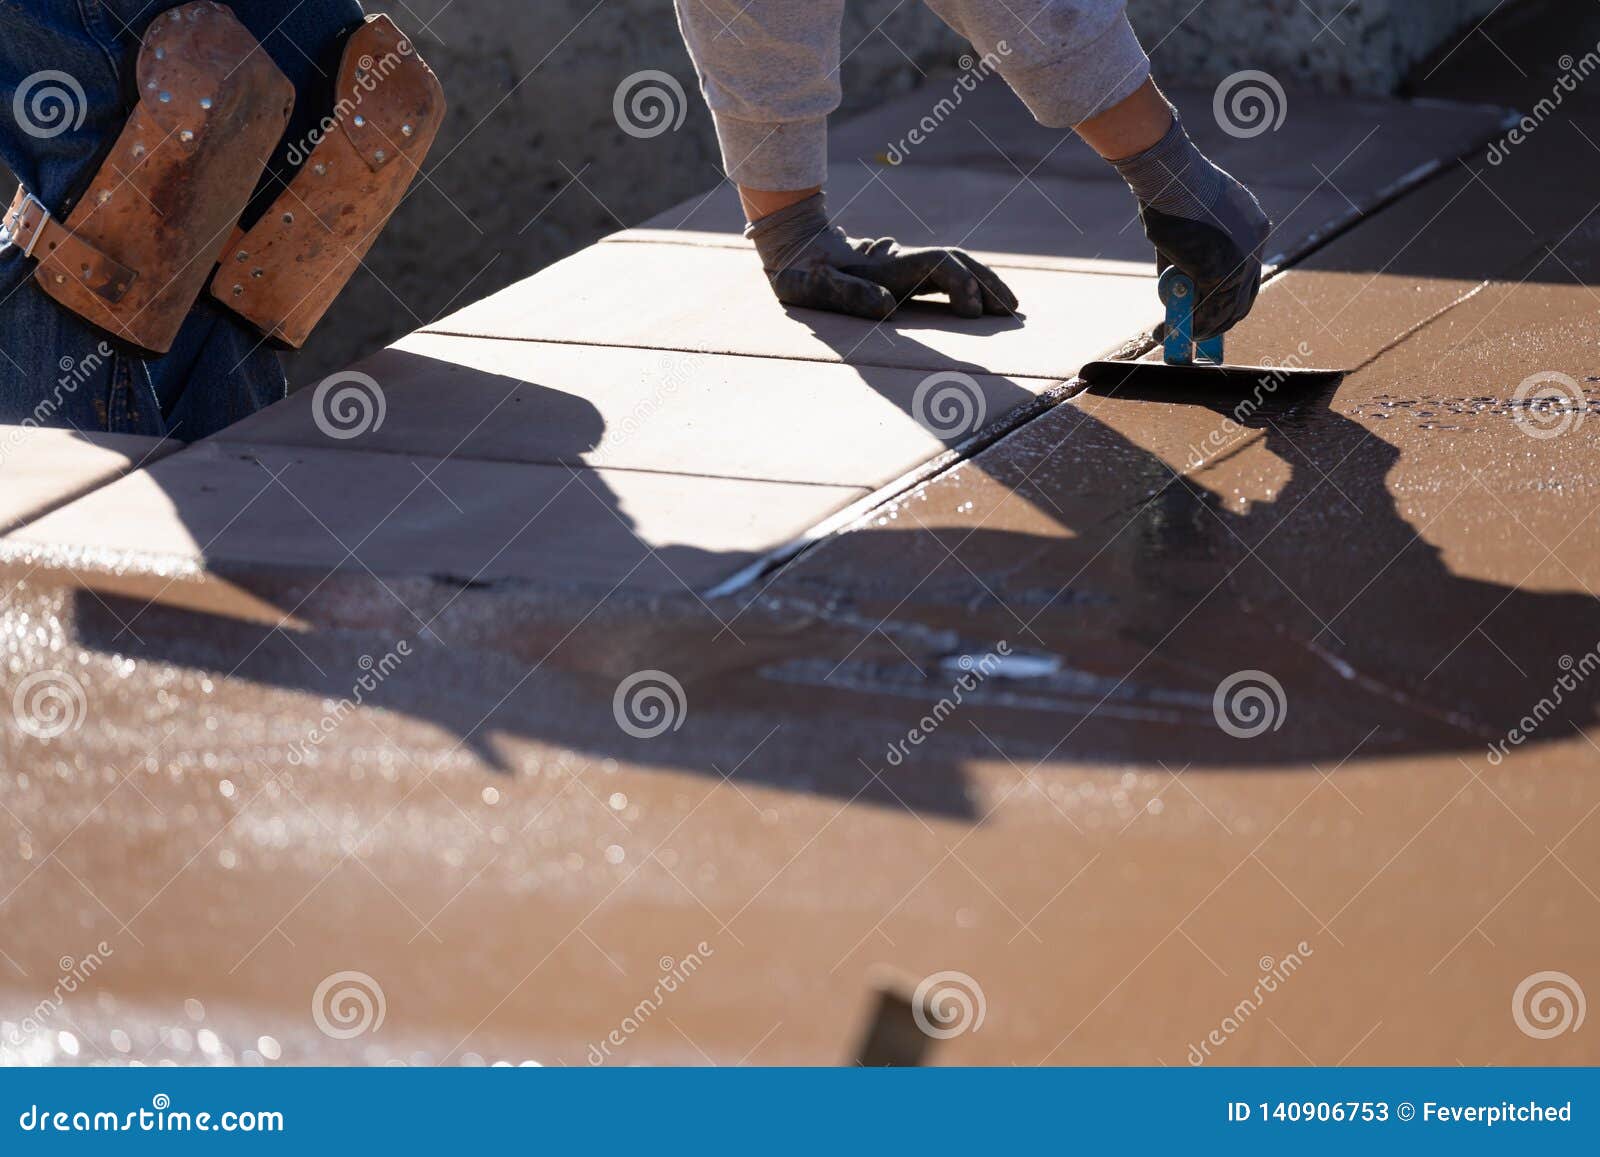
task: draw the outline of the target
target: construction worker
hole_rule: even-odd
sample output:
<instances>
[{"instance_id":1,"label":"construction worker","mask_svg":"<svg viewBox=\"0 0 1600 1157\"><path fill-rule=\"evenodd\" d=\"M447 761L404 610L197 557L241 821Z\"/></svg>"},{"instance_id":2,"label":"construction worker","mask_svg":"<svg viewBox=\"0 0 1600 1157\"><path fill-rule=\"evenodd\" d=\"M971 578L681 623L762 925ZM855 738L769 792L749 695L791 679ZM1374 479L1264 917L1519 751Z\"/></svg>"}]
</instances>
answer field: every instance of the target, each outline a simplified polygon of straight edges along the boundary
<instances>
[{"instance_id":1,"label":"construction worker","mask_svg":"<svg viewBox=\"0 0 1600 1157\"><path fill-rule=\"evenodd\" d=\"M845 0L677 0L678 20L714 118L727 174L739 187L751 238L778 298L786 304L882 319L912 295L943 292L960 316L1011 312L1017 298L995 273L958 249L907 250L890 240L853 240L829 222L822 190L826 177L826 116L839 105L840 28ZM1160 267L1176 266L1197 285L1194 337L1201 340L1224 332L1246 316L1259 289L1262 251L1271 225L1252 193L1201 154L1150 77L1150 63L1126 17L1124 0L927 0L930 7L995 66L1042 126L1075 130L1130 186Z\"/></svg>"},{"instance_id":2,"label":"construction worker","mask_svg":"<svg viewBox=\"0 0 1600 1157\"><path fill-rule=\"evenodd\" d=\"M148 0L32 0L0 6L0 158L21 183L0 230L0 422L199 439L286 395L286 382L274 349L298 347L343 287L416 174L443 114L443 98L432 72L387 17L364 17L357 0L306 0L290 5L257 0L174 4Z\"/></svg>"}]
</instances>

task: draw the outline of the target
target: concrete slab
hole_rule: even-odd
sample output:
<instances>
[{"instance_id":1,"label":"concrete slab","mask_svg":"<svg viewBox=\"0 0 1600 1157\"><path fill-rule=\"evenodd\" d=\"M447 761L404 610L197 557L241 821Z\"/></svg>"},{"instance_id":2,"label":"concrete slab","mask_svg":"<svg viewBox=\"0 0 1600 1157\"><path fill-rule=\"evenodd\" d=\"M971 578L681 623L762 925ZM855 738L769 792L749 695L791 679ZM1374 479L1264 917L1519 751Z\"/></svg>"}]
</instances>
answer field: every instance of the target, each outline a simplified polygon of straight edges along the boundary
<instances>
[{"instance_id":1,"label":"concrete slab","mask_svg":"<svg viewBox=\"0 0 1600 1157\"><path fill-rule=\"evenodd\" d=\"M1505 119L1506 109L1432 100L1400 101L1292 91L1273 106L1284 110L1280 128L1245 137L1225 130L1214 111L1215 89L1178 88L1168 91L1193 137L1212 158L1247 183L1312 190L1329 186L1355 199L1370 198L1407 171L1432 161L1453 159L1491 138ZM905 166L940 166L1081 179L1104 178L1105 163L1072 134L1039 127L997 76L963 97L954 111L940 117L933 112L940 99L952 95L936 82L832 130L830 152L836 170L862 160L882 166L898 155ZM908 144L907 135L931 114L937 122L921 144Z\"/></svg>"},{"instance_id":2,"label":"concrete slab","mask_svg":"<svg viewBox=\"0 0 1600 1157\"><path fill-rule=\"evenodd\" d=\"M217 574L304 572L316 579L350 569L380 576L423 575L461 582L540 580L553 585L674 591L708 586L863 495L863 489L661 474L214 442L208 440L47 515L0 540L8 552L53 552L92 563L97 557L118 560L123 567L164 571L198 566Z\"/></svg>"},{"instance_id":3,"label":"concrete slab","mask_svg":"<svg viewBox=\"0 0 1600 1157\"><path fill-rule=\"evenodd\" d=\"M359 625L293 641L147 617L135 645L79 608L73 636L0 634L6 644L70 658L89 704L74 748L134 778L1 781L26 854L0 860L0 884L17 930L6 949L31 975L50 974L65 929L116 945L102 1000L72 1008L83 1050L115 1052L118 1031L147 1059L184 1059L170 1026L196 998L225 1055L241 1057L269 1034L287 1063L848 1063L881 986L959 970L984 994L985 1028L937 1043L934 1063L1584 1063L1592 1050L1581 1033L1529 1038L1506 1007L1519 981L1558 962L1578 974L1593 958L1593 881L1600 878L1600 783L1593 775L1596 690L1584 683L1499 761L1489 752L1600 634L1591 533L1558 544L1546 530L1596 499L1577 430L1530 474L1513 416L1482 410L1470 432L1430 430L1419 413L1381 420L1366 407L1418 374L1411 342L1382 355L1331 398L1270 399L1217 458L1190 465L1190 448L1225 427L1222 399L1092 397L1066 404L798 562L737 618L719 650L716 621L579 623L540 663ZM1464 314L1416 339L1471 354L1434 377L1454 397L1494 370L1493 341L1550 312L1527 356L1574 339L1587 348L1579 289L1565 287L1524 313L1485 309L1481 350ZM389 1013L382 1033L330 1040L305 1012L320 982L353 968L383 988ZM1283 691L1282 725L1245 738L1220 729L1213 696L1223 679L1248 670L1266 673ZM620 683L646 669L675 676L677 727L646 739L624 732L612 712ZM663 974L688 960L670 1012L598 1051ZM1500 500L1452 495L1464 440L1498 460ZM1291 968L1265 1016L1247 1018L1215 1045L1208 1037L1279 964ZM376 660L386 675L335 727L324 722ZM1534 530L1572 571L1535 564L1534 540L1516 538L1530 499ZM0 1007L34 1008L38 986L0 974ZM514 603L479 606L509 636L524 629ZM48 1032L27 1037L21 1057L60 1059ZM21 737L0 731L0 764L19 760ZM153 759L147 749L152 710L168 739ZM991 670L999 644L1031 662ZM1071 957L1074 984L1038 984ZM645 640L595 669L627 637Z\"/></svg>"},{"instance_id":4,"label":"concrete slab","mask_svg":"<svg viewBox=\"0 0 1600 1157\"><path fill-rule=\"evenodd\" d=\"M1522 727L1523 715L1600 635L1600 557L1592 550L1600 501L1586 425L1600 415L1600 385L1576 371L1546 382L1566 393L1544 403L1524 397L1524 378L1544 382L1553 351L1590 345L1600 302L1582 286L1489 290L1378 357L1329 395L1298 395L1289 387L1244 397L1199 397L1179 391L1081 395L902 501L790 567L772 590L845 601L867 622L902 618L979 637L1004 637L1055 664L1028 692L1082 718L1056 755L1153 761L1306 760L1445 749L1478 751ZM1209 716L1215 687L1235 671L1268 671L1304 722L1241 747L1227 734L1182 737ZM1562 695L1560 712L1581 727L1593 722L1600 687ZM1150 725L1130 733L1127 718L1145 718Z\"/></svg>"},{"instance_id":5,"label":"concrete slab","mask_svg":"<svg viewBox=\"0 0 1600 1157\"><path fill-rule=\"evenodd\" d=\"M1085 361L1160 317L1161 309L1147 277L1016 270L1009 281L1021 301L1020 316L963 320L936 304L912 303L886 322L873 323L821 311L787 310L774 299L761 268L742 251L714 247L644 244L599 244L424 329L427 333L732 354L979 374L1066 379Z\"/></svg>"},{"instance_id":6,"label":"concrete slab","mask_svg":"<svg viewBox=\"0 0 1600 1157\"><path fill-rule=\"evenodd\" d=\"M12 529L152 461L181 448L181 443L153 438L22 426L0 426L0 531Z\"/></svg>"},{"instance_id":7,"label":"concrete slab","mask_svg":"<svg viewBox=\"0 0 1600 1157\"><path fill-rule=\"evenodd\" d=\"M1600 298L1591 287L1541 283L1536 276L1521 284L1499 281L1424 328L1345 383L1338 400L1352 418L1401 451L1387 482L1397 501L1413 513L1423 537L1453 577L1498 584L1517 593L1480 628L1498 644L1505 633L1516 637L1502 646L1514 657L1532 635L1549 652L1548 663L1600 643L1600 551L1600 482L1595 473L1595 430L1600 427L1600 369L1592 360L1596 332L1600 332ZM1590 596L1567 625L1530 615L1519 620L1514 605L1542 592L1571 592ZM1535 660L1522 666L1531 678L1558 677ZM1372 614L1381 590L1360 601L1351 612Z\"/></svg>"},{"instance_id":8,"label":"concrete slab","mask_svg":"<svg viewBox=\"0 0 1600 1157\"><path fill-rule=\"evenodd\" d=\"M230 679L244 647L191 651L203 668L141 654L132 676L92 651L78 670L90 707L75 746L103 768L134 768L122 781L79 773L7 786L6 837L25 851L0 859L0 888L11 920L5 949L28 974L0 973L0 1009L20 1023L70 941L108 942L115 955L69 1007L79 1059L254 1063L267 1036L280 1063L849 1064L880 986L959 970L984 994L984 1027L930 1045L929 1063L1190 1064L1189 1054L1281 960L1293 974L1209 1056L1217 1064L1418 1063L1584 1064L1593 1053L1582 1031L1535 1041L1518 1030L1508 1007L1517 982L1555 961L1580 974L1594 952L1583 883L1598 871L1592 815L1600 785L1581 770L1593 749L1572 733L1472 775L1448 754L1410 761L1355 758L1324 779L1309 767L1184 768L1035 760L1014 734L1030 715L1028 685L993 681L901 769L884 767L883 754L955 679L907 675L898 697L854 689L843 668L834 691L745 675L747 685L834 712L830 728L778 727L691 682L681 730L643 741L623 735L608 711L615 684L518 667L416 641L395 666L396 638L353 631L340 649L270 637ZM362 972L386 997L382 1030L334 1040L311 1017L312 996L330 975ZM944 769L938 753L957 743L970 752L953 784L983 821L926 811L912 790ZM848 728L862 754L910 804L856 802L818 789L871 783L830 734ZM0 1038L4 1059L65 1062L54 1025ZM484 728L500 768L435 720L437 704L455 703L471 726L503 699ZM614 1045L607 1036L682 963L669 1003ZM679 743L686 735L733 778L691 773ZM379 685L334 727L321 723L366 675ZM168 742L151 756L148 730L125 722L154 715ZM11 729L0 735L8 766L26 750ZM1070 959L1073 984L1038 982ZM193 1045L200 1027L217 1037L214 1056ZM349 647L383 665L380 683Z\"/></svg>"},{"instance_id":9,"label":"concrete slab","mask_svg":"<svg viewBox=\"0 0 1600 1157\"><path fill-rule=\"evenodd\" d=\"M554 464L877 488L974 433L984 423L941 418L921 384L930 376L922 371L702 354L417 334L353 368L375 381L384 399L384 420L343 445L353 450L488 461ZM327 448L339 446L327 433L329 397L319 406L315 389L305 389L219 434L221 441ZM1053 381L977 374L959 383L976 414L996 419L1051 386Z\"/></svg>"},{"instance_id":10,"label":"concrete slab","mask_svg":"<svg viewBox=\"0 0 1600 1157\"><path fill-rule=\"evenodd\" d=\"M1125 185L1114 179L1078 179L920 165L893 167L853 165L836 166L829 179L829 203L834 219L854 237L892 236L907 246L958 245L998 268L1063 269L1156 276L1150 249L1137 219L1136 206ZM744 217L735 188L725 183L712 193L691 198L634 229L611 235L606 241L650 241L752 248L743 238ZM1277 259L1300 252L1310 240L1358 212L1356 205L1334 190L1259 185L1255 190L1276 226L1267 253Z\"/></svg>"},{"instance_id":11,"label":"concrete slab","mask_svg":"<svg viewBox=\"0 0 1600 1157\"><path fill-rule=\"evenodd\" d=\"M1282 942L1339 964L1319 999L1350 1011L1345 1030L1331 1033L1325 1012L1279 1024L1300 1061L1358 1055L1438 1059L1482 1028L1497 1038L1472 1045L1500 1058L1532 1058L1512 1025L1480 1013L1553 955L1593 961L1573 931L1596 911L1600 802L1593 774L1599 688L1570 672L1595 668L1600 628L1600 560L1593 548L1600 504L1586 423L1600 416L1600 384L1580 384L1581 402L1544 411L1548 437L1530 430L1531 407L1517 402L1518 375L1592 346L1598 301L1584 287L1496 285L1375 358L1331 395L1241 399L1172 394L1075 398L789 567L767 595L838 606L902 640L915 628L960 633L960 654L981 655L1003 641L1032 661L1015 680L993 677L962 695L962 712L1006 704L1015 712L1004 735L977 721L1019 794L1050 791L1059 763L1165 769L1169 789L1151 810L1135 773L1124 778L1129 819L1102 832L1077 822L1063 838L1082 855L1130 856L1126 879L1143 881L1189 837L1213 846L1219 860L1147 891L1162 912L1124 956L1083 923L1089 901L1071 898L1032 927L1044 940L1093 938L1091 1001L1040 1049L1051 1060L1101 1053L1085 1036L1136 1023L1162 992L1218 980L1210 946ZM849 693L895 685L936 699L939 678L877 661L790 665L797 683ZM1218 696L1225 685L1259 690L1255 719L1219 715ZM1232 1006L1220 990L1181 1037L1192 1047ZM1538 870L1557 840L1584 878ZM1128 852L1125 837L1161 831L1160 851ZM1257 1041L1231 1060L1258 1063L1280 1046ZM908 904L953 885L912 885ZM1126 967L1098 972L1105 951ZM1569 1035L1562 1055L1586 1055ZM878 925L896 943L904 926ZM1166 827L1174 802L1186 818Z\"/></svg>"}]
</instances>

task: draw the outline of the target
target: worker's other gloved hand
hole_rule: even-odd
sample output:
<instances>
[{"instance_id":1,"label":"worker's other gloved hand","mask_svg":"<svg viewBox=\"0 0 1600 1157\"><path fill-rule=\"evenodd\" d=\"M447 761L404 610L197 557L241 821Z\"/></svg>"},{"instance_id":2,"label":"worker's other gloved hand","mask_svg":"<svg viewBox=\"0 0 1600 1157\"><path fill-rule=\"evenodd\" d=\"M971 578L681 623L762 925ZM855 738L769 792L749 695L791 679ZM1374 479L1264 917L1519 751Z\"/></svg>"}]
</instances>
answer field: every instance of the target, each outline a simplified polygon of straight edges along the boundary
<instances>
[{"instance_id":1,"label":"worker's other gloved hand","mask_svg":"<svg viewBox=\"0 0 1600 1157\"><path fill-rule=\"evenodd\" d=\"M1112 162L1136 195L1146 236L1156 248L1158 272L1174 265L1195 282L1198 301L1194 317L1194 338L1201 341L1228 331L1249 313L1260 287L1263 249L1272 224L1251 192L1201 154L1186 133L1174 111L1172 127L1156 145L1133 157Z\"/></svg>"},{"instance_id":2,"label":"worker's other gloved hand","mask_svg":"<svg viewBox=\"0 0 1600 1157\"><path fill-rule=\"evenodd\" d=\"M840 312L871 319L885 319L910 297L941 292L947 294L954 313L969 318L1015 311L1018 303L1014 294L994 272L961 250L940 248L906 249L890 239L854 240L829 223L822 193L763 217L747 227L746 236L753 241L778 299L787 305Z\"/></svg>"}]
</instances>

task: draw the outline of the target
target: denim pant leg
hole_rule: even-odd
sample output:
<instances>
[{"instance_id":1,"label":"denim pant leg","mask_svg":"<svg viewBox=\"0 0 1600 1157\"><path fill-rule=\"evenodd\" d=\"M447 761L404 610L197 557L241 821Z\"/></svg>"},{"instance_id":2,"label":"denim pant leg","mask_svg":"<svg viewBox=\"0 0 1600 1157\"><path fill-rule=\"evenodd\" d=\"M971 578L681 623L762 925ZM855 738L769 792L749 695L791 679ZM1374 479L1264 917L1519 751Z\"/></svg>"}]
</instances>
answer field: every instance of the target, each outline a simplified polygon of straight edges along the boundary
<instances>
[{"instance_id":1,"label":"denim pant leg","mask_svg":"<svg viewBox=\"0 0 1600 1157\"><path fill-rule=\"evenodd\" d=\"M117 354L102 333L54 303L28 279L15 277L21 254L0 254L0 281L10 282L0 303L0 424L74 428L88 431L116 429L111 419L111 388Z\"/></svg>"}]
</instances>

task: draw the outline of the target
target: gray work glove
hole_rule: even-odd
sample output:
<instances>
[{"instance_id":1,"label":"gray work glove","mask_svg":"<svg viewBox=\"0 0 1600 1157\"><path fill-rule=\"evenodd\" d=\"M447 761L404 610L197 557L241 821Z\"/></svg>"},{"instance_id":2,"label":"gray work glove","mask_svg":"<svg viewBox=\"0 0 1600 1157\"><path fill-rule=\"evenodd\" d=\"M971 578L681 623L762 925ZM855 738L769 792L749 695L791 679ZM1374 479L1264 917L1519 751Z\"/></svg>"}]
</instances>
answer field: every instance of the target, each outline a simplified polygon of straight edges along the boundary
<instances>
[{"instance_id":1,"label":"gray work glove","mask_svg":"<svg viewBox=\"0 0 1600 1157\"><path fill-rule=\"evenodd\" d=\"M1112 162L1137 197L1145 235L1156 248L1158 272L1174 265L1195 282L1198 302L1194 317L1194 338L1201 341L1228 331L1249 313L1260 287L1263 248L1272 225L1253 194L1200 153L1186 133L1174 111L1173 124L1161 141L1146 151L1124 160Z\"/></svg>"},{"instance_id":2,"label":"gray work glove","mask_svg":"<svg viewBox=\"0 0 1600 1157\"><path fill-rule=\"evenodd\" d=\"M956 315L969 318L1013 312L1019 304L1014 294L994 272L958 248L905 249L891 239L854 240L829 223L821 192L748 225L745 235L753 241L778 299L786 305L833 311L879 320L889 317L900 304L919 295L945 292Z\"/></svg>"}]
</instances>

